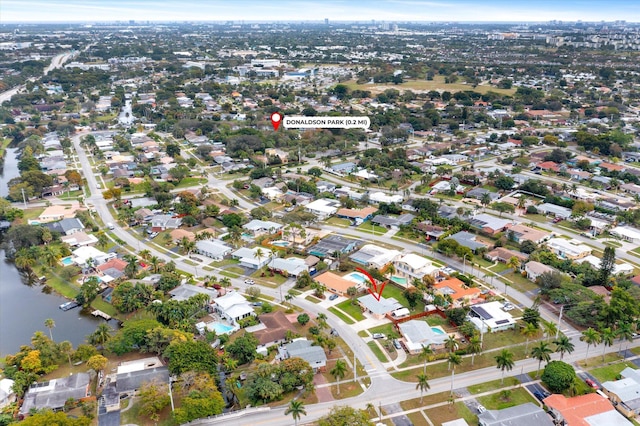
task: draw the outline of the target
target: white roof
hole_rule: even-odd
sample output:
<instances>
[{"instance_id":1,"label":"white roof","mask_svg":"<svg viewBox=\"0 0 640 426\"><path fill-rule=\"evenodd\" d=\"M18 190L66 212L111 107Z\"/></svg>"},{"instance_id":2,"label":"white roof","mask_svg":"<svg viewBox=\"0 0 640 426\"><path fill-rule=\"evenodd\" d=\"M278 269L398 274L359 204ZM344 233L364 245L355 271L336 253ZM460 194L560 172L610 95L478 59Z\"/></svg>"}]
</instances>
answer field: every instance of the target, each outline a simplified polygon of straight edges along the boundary
<instances>
[{"instance_id":1,"label":"white roof","mask_svg":"<svg viewBox=\"0 0 640 426\"><path fill-rule=\"evenodd\" d=\"M236 304L247 303L247 299L239 293L234 291L235 292L230 292L216 299L215 298L215 303L219 306L225 311L229 308Z\"/></svg>"},{"instance_id":2,"label":"white roof","mask_svg":"<svg viewBox=\"0 0 640 426\"><path fill-rule=\"evenodd\" d=\"M77 249L72 252L73 256L80 259L82 261L79 263L84 263L90 258L97 258L105 255L105 253L91 246L84 246Z\"/></svg>"},{"instance_id":3,"label":"white roof","mask_svg":"<svg viewBox=\"0 0 640 426\"><path fill-rule=\"evenodd\" d=\"M631 265L625 262L618 264L616 263L614 266L613 274L626 273L632 273L635 268ZM589 262L587 263L591 264L594 268L599 269L601 265L601 259L593 255L589 255L579 260L580 263Z\"/></svg>"},{"instance_id":4,"label":"white roof","mask_svg":"<svg viewBox=\"0 0 640 426\"><path fill-rule=\"evenodd\" d=\"M437 334L426 321L420 320L411 320L406 322L398 324L401 333L406 341L407 348L411 351L419 350L423 347L429 345L441 345L448 338L447 334Z\"/></svg>"},{"instance_id":5,"label":"white roof","mask_svg":"<svg viewBox=\"0 0 640 426\"><path fill-rule=\"evenodd\" d=\"M422 269L426 267L432 267L432 265L431 261L425 258L414 253L409 253L400 257L396 262L401 263L405 263L413 269L418 270ZM433 267L434 269L438 268Z\"/></svg>"},{"instance_id":6,"label":"white roof","mask_svg":"<svg viewBox=\"0 0 640 426\"><path fill-rule=\"evenodd\" d=\"M602 383L602 387L608 391L615 394L619 397L621 401L626 402L638 399L640 399L640 384L630 377L615 381L609 381Z\"/></svg>"},{"instance_id":7,"label":"white roof","mask_svg":"<svg viewBox=\"0 0 640 426\"><path fill-rule=\"evenodd\" d=\"M271 268L283 271L285 271L291 275L297 276L304 271L308 271L308 267L304 259L296 258L286 258L288 259L276 258L272 259L268 266Z\"/></svg>"},{"instance_id":8,"label":"white roof","mask_svg":"<svg viewBox=\"0 0 640 426\"><path fill-rule=\"evenodd\" d=\"M255 219L242 226L244 228L253 231L267 230L271 231L272 230L279 230L284 226L276 222L257 220Z\"/></svg>"},{"instance_id":9,"label":"white roof","mask_svg":"<svg viewBox=\"0 0 640 426\"><path fill-rule=\"evenodd\" d=\"M231 307L227 310L225 310L226 314L231 318L237 318L242 317L254 312L252 307L247 303L243 304L238 304Z\"/></svg>"},{"instance_id":10,"label":"white roof","mask_svg":"<svg viewBox=\"0 0 640 426\"><path fill-rule=\"evenodd\" d=\"M493 328L503 327L507 325L515 324L515 320L512 315L502 309L502 303L497 301L490 302L471 306L472 311L483 318L482 320L474 316L471 317L471 321L479 328L486 330L486 327Z\"/></svg>"},{"instance_id":11,"label":"white roof","mask_svg":"<svg viewBox=\"0 0 640 426\"><path fill-rule=\"evenodd\" d=\"M201 240L196 242L196 249L215 255L223 255L229 252L231 248L222 242L218 240Z\"/></svg>"},{"instance_id":12,"label":"white roof","mask_svg":"<svg viewBox=\"0 0 640 426\"><path fill-rule=\"evenodd\" d=\"M391 195L381 192L376 192L369 194L369 199L374 202L378 203L382 202L387 203L401 203L404 199L402 195L394 194L396 195Z\"/></svg>"},{"instance_id":13,"label":"white roof","mask_svg":"<svg viewBox=\"0 0 640 426\"><path fill-rule=\"evenodd\" d=\"M583 418L591 426L630 426L633 424L631 422L615 409Z\"/></svg>"},{"instance_id":14,"label":"white roof","mask_svg":"<svg viewBox=\"0 0 640 426\"><path fill-rule=\"evenodd\" d=\"M308 210L314 210L323 213L329 214L333 214L338 211L339 202L336 204L336 200L324 199L318 199L306 205L305 208Z\"/></svg>"},{"instance_id":15,"label":"white roof","mask_svg":"<svg viewBox=\"0 0 640 426\"><path fill-rule=\"evenodd\" d=\"M612 228L610 232L615 235L623 235L628 238L633 239L633 240L640 239L640 230L637 229L632 227L626 226L616 226L618 227Z\"/></svg>"},{"instance_id":16,"label":"white roof","mask_svg":"<svg viewBox=\"0 0 640 426\"><path fill-rule=\"evenodd\" d=\"M553 238L547 241L547 245L551 248L556 250L561 251L573 256L578 256L583 253L588 252L592 252L590 247L580 243L579 241L569 240L562 238Z\"/></svg>"}]
</instances>

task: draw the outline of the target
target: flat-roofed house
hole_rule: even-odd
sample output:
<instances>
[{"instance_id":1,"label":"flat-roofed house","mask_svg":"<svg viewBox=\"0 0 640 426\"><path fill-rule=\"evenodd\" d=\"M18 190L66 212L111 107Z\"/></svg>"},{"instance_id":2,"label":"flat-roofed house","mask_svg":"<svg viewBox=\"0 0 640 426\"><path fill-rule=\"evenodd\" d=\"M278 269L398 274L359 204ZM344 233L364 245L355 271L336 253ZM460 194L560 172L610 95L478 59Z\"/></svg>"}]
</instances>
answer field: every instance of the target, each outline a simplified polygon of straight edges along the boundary
<instances>
[{"instance_id":1,"label":"flat-roofed house","mask_svg":"<svg viewBox=\"0 0 640 426\"><path fill-rule=\"evenodd\" d=\"M546 215L552 215L563 219L567 219L571 217L572 211L571 209L553 204L549 203L543 203L535 207L539 212Z\"/></svg>"},{"instance_id":2,"label":"flat-roofed house","mask_svg":"<svg viewBox=\"0 0 640 426\"><path fill-rule=\"evenodd\" d=\"M374 268L381 269L396 259L401 253L397 250L388 249L372 244L366 244L359 250L348 257L355 262L365 266Z\"/></svg>"},{"instance_id":3,"label":"flat-roofed house","mask_svg":"<svg viewBox=\"0 0 640 426\"><path fill-rule=\"evenodd\" d=\"M479 426L503 426L507 425L530 426L554 426L554 423L549 415L541 408L531 402L497 410L486 410L485 412L478 414L478 422Z\"/></svg>"},{"instance_id":4,"label":"flat-roofed house","mask_svg":"<svg viewBox=\"0 0 640 426\"><path fill-rule=\"evenodd\" d=\"M304 259L296 258L292 257L287 259L281 258L274 258L269 262L268 267L269 269L277 272L287 276L291 276L296 277L302 273L309 270L308 266Z\"/></svg>"},{"instance_id":5,"label":"flat-roofed house","mask_svg":"<svg viewBox=\"0 0 640 426\"><path fill-rule=\"evenodd\" d=\"M347 295L348 288L353 287L360 289L364 287L364 283L357 283L353 281L344 278L332 272L326 272L313 278L314 280L323 285L324 285L327 290L336 294L344 296Z\"/></svg>"},{"instance_id":6,"label":"flat-roofed house","mask_svg":"<svg viewBox=\"0 0 640 426\"><path fill-rule=\"evenodd\" d=\"M405 346L410 354L418 354L422 352L422 348L428 346L433 350L444 348L444 343L449 336L445 333L441 332L436 332L426 321L414 319L398 324L399 331L402 334Z\"/></svg>"},{"instance_id":7,"label":"flat-roofed house","mask_svg":"<svg viewBox=\"0 0 640 426\"><path fill-rule=\"evenodd\" d=\"M305 206L305 210L317 216L319 220L324 220L333 215L337 212L340 207L341 203L337 200L325 199L319 199L310 203Z\"/></svg>"},{"instance_id":8,"label":"flat-roofed house","mask_svg":"<svg viewBox=\"0 0 640 426\"><path fill-rule=\"evenodd\" d=\"M362 309L370 314L377 319L381 319L397 310L403 308L403 305L398 302L394 297L386 298L381 296L379 301L371 294L367 294L358 298L358 302Z\"/></svg>"},{"instance_id":9,"label":"flat-roofed house","mask_svg":"<svg viewBox=\"0 0 640 426\"><path fill-rule=\"evenodd\" d=\"M480 304L471 306L469 312L470 320L478 330L485 332L489 331L493 332L506 330L515 327L516 321L510 314L502 309L502 304L496 301Z\"/></svg>"},{"instance_id":10,"label":"flat-roofed house","mask_svg":"<svg viewBox=\"0 0 640 426\"><path fill-rule=\"evenodd\" d=\"M435 276L439 268L433 265L431 261L414 253L407 253L396 258L393 262L395 269L395 275L407 279L407 287L413 279L422 280L427 275Z\"/></svg>"},{"instance_id":11,"label":"flat-roofed house","mask_svg":"<svg viewBox=\"0 0 640 426\"><path fill-rule=\"evenodd\" d=\"M602 385L602 390L616 406L616 407L621 413L627 417L632 418L640 414L640 383L630 376L619 380L603 382Z\"/></svg>"},{"instance_id":12,"label":"flat-roofed house","mask_svg":"<svg viewBox=\"0 0 640 426\"><path fill-rule=\"evenodd\" d=\"M549 249L559 258L573 260L585 257L591 254L591 248L583 244L576 240L569 240L562 238L553 238L548 240L546 244Z\"/></svg>"},{"instance_id":13,"label":"flat-roofed house","mask_svg":"<svg viewBox=\"0 0 640 426\"><path fill-rule=\"evenodd\" d=\"M200 254L208 257L217 261L222 261L224 257L231 253L233 249L220 240L201 240L196 242L196 252Z\"/></svg>"},{"instance_id":14,"label":"flat-roofed house","mask_svg":"<svg viewBox=\"0 0 640 426\"><path fill-rule=\"evenodd\" d=\"M274 233L280 231L284 226L276 222L257 220L255 219L244 225L243 224L243 229L251 234L255 237L265 234L269 234Z\"/></svg>"}]
</instances>

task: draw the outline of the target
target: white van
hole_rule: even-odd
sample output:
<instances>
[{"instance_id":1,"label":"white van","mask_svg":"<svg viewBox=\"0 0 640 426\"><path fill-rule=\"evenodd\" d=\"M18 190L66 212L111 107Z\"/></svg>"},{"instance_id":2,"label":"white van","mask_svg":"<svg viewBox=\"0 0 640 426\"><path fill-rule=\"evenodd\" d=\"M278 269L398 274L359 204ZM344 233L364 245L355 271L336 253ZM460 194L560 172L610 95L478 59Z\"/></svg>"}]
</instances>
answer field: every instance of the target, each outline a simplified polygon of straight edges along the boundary
<instances>
[{"instance_id":1,"label":"white van","mask_svg":"<svg viewBox=\"0 0 640 426\"><path fill-rule=\"evenodd\" d=\"M111 223L107 223L106 225L109 230L112 230L116 227Z\"/></svg>"}]
</instances>

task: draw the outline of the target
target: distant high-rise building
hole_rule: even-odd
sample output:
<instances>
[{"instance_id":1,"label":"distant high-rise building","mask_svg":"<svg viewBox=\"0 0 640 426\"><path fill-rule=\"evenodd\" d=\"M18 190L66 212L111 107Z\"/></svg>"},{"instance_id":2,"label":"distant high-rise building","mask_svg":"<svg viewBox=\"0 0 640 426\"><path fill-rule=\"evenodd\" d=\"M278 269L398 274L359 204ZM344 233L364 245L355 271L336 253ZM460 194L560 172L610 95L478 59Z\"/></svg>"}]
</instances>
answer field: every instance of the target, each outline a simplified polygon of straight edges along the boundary
<instances>
[{"instance_id":1,"label":"distant high-rise building","mask_svg":"<svg viewBox=\"0 0 640 426\"><path fill-rule=\"evenodd\" d=\"M328 25L329 23L329 19L327 18L324 19L325 25Z\"/></svg>"},{"instance_id":2,"label":"distant high-rise building","mask_svg":"<svg viewBox=\"0 0 640 426\"><path fill-rule=\"evenodd\" d=\"M135 20L129 20L129 24L132 25L136 24L135 23Z\"/></svg>"}]
</instances>

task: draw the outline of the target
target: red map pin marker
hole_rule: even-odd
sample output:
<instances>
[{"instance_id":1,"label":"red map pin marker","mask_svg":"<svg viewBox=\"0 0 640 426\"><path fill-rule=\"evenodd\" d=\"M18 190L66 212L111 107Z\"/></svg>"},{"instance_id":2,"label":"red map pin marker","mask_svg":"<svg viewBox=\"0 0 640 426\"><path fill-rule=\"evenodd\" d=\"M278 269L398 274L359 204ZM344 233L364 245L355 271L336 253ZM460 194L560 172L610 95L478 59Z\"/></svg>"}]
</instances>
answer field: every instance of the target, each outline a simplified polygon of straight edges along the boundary
<instances>
[{"instance_id":1,"label":"red map pin marker","mask_svg":"<svg viewBox=\"0 0 640 426\"><path fill-rule=\"evenodd\" d=\"M270 118L275 131L277 131L279 127L280 123L281 125L282 115L278 112L273 112Z\"/></svg>"}]
</instances>

